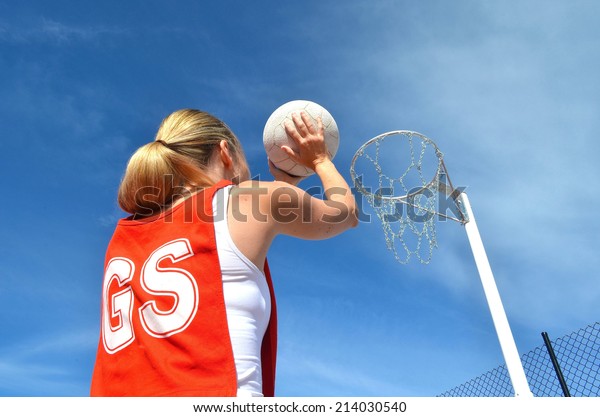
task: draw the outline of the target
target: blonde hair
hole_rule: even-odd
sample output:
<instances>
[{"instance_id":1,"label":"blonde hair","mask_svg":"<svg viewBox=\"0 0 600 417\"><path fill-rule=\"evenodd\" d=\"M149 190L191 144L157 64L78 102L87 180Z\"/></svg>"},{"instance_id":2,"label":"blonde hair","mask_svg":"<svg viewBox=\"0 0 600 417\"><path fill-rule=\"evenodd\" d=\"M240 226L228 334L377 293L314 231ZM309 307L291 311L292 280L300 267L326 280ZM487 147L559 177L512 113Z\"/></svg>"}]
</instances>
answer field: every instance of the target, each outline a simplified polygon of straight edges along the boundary
<instances>
[{"instance_id":1,"label":"blonde hair","mask_svg":"<svg viewBox=\"0 0 600 417\"><path fill-rule=\"evenodd\" d=\"M184 109L173 112L162 121L154 141L139 148L132 156L129 161L118 191L118 204L125 211L132 214L152 215L171 205L175 199L192 189L210 186L214 182L206 173L213 151L225 139L235 160L243 154L239 141L226 124L217 118L205 112L192 109Z\"/></svg>"}]
</instances>

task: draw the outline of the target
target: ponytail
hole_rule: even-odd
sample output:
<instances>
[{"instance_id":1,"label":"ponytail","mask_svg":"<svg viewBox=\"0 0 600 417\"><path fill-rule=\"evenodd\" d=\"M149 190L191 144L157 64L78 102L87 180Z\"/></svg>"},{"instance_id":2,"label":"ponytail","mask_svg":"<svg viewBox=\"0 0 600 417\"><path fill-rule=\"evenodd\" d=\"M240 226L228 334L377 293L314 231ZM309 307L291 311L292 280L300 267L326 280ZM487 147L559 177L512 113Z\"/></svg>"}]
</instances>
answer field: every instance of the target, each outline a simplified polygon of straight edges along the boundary
<instances>
[{"instance_id":1,"label":"ponytail","mask_svg":"<svg viewBox=\"0 0 600 417\"><path fill-rule=\"evenodd\" d=\"M241 155L241 147L236 137L223 122L207 113L196 110L186 109L174 112L164 119L156 135L156 140L141 147L130 158L118 192L118 204L125 212L146 216L155 214L170 206L177 198L190 193L193 189L202 188L212 185L214 181L206 173L213 150L223 140L227 141L233 155Z\"/></svg>"}]
</instances>

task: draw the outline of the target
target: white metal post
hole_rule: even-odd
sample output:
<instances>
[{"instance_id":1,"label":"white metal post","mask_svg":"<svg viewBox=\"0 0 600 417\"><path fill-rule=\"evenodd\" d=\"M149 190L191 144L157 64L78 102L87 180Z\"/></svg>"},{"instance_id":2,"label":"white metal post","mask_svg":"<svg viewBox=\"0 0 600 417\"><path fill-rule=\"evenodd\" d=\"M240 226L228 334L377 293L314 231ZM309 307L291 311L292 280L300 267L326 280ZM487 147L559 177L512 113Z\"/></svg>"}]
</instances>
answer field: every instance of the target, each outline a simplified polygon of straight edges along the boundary
<instances>
[{"instance_id":1,"label":"white metal post","mask_svg":"<svg viewBox=\"0 0 600 417\"><path fill-rule=\"evenodd\" d=\"M521 361L495 281L478 229L468 198L466 193L462 193L460 197L468 215L468 221L465 225L467 234L474 257L497 334L508 371L515 393L515 397L534 397L529 387Z\"/></svg>"}]
</instances>

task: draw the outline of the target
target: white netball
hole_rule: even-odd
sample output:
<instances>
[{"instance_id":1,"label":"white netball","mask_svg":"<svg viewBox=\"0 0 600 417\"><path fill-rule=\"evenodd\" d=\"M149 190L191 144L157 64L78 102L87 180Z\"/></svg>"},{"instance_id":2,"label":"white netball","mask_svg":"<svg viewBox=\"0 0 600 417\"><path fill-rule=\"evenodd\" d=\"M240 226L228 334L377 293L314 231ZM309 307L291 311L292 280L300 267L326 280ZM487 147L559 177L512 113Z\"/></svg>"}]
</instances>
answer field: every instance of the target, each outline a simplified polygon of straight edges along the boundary
<instances>
[{"instance_id":1,"label":"white netball","mask_svg":"<svg viewBox=\"0 0 600 417\"><path fill-rule=\"evenodd\" d=\"M320 105L311 101L303 100L293 100L282 105L274 111L268 119L263 132L263 141L266 152L269 158L276 167L292 175L299 176L307 176L312 175L314 171L293 161L280 147L286 145L296 151L297 146L292 138L288 137L284 124L286 120L293 122L291 117L294 112L305 111L311 118L314 125L316 126L318 117L320 116L324 127L324 137L326 145L332 159L337 152L339 145L339 133L337 125L330 113Z\"/></svg>"}]
</instances>

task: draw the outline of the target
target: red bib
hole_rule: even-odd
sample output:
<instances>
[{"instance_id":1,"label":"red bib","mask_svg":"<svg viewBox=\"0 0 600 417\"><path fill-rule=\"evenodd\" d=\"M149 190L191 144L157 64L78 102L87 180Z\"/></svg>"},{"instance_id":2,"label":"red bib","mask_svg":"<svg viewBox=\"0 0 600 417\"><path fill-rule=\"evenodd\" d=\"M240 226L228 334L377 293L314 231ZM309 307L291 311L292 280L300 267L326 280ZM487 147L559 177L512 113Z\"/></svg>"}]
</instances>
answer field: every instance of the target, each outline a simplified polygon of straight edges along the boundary
<instances>
[{"instance_id":1,"label":"red bib","mask_svg":"<svg viewBox=\"0 0 600 417\"><path fill-rule=\"evenodd\" d=\"M237 392L237 377L229 333L213 222L212 199L217 190L232 183L222 180L214 186L200 192L151 221L120 220L107 249L103 287L101 333L91 387L91 396L235 396ZM261 356L262 362L263 392L264 396L274 396L277 341L277 322L275 298L268 265L265 261L264 270L269 288L272 307L270 321L263 339Z\"/></svg>"}]
</instances>

